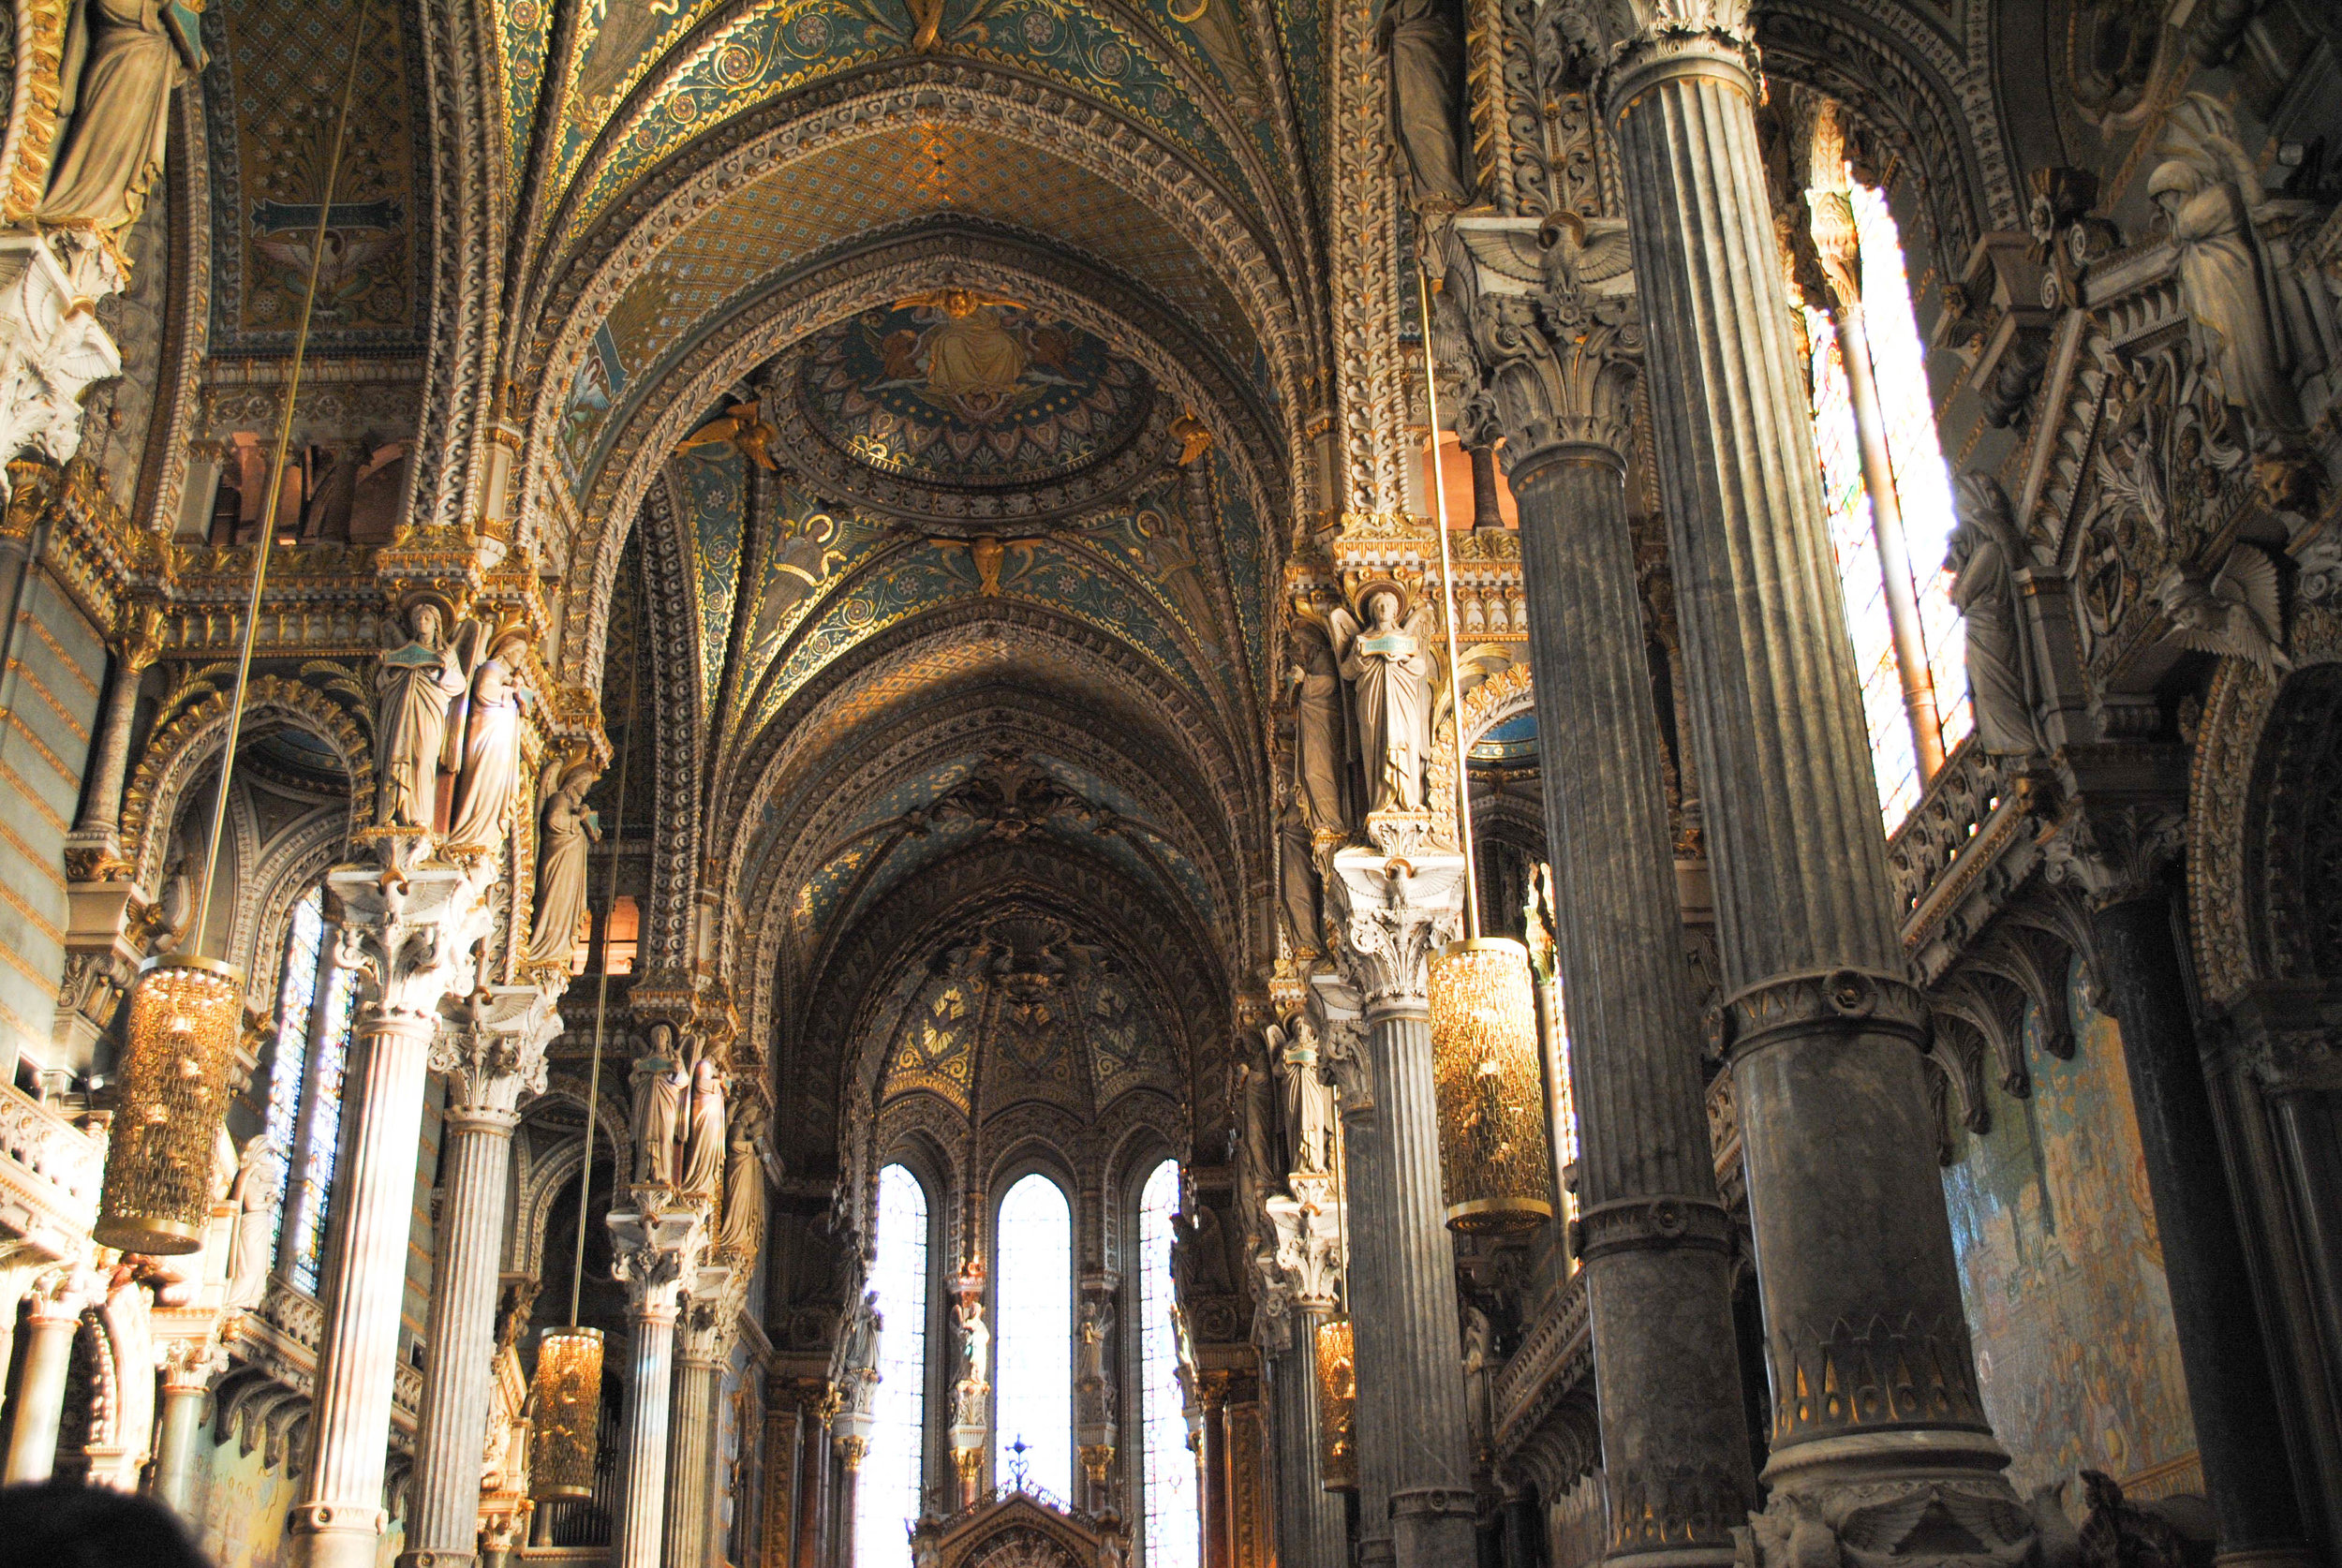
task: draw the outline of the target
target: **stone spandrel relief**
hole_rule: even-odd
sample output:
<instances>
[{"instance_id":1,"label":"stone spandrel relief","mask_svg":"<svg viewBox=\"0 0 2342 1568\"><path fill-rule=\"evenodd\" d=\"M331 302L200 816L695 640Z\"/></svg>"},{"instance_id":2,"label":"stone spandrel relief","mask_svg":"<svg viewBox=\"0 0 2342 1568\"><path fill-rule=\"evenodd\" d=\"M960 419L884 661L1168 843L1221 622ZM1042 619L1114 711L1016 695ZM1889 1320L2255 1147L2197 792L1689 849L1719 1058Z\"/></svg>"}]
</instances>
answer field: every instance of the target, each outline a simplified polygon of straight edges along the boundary
<instances>
[{"instance_id":1,"label":"stone spandrel relief","mask_svg":"<svg viewBox=\"0 0 2342 1568\"><path fill-rule=\"evenodd\" d=\"M2199 1488L2193 1435L2159 1245L2117 1026L2086 1001L2078 966L2067 987L2076 1049L2067 1061L2049 1053L2038 1010L2029 1009L2023 1028L2034 1093L2021 1100L1991 1086L1991 1132L1958 1133L1958 1158L1943 1176L1983 1399L1997 1438L2012 1456L2009 1477L2021 1494L2085 1468L2106 1471L2141 1497Z\"/></svg>"}]
</instances>

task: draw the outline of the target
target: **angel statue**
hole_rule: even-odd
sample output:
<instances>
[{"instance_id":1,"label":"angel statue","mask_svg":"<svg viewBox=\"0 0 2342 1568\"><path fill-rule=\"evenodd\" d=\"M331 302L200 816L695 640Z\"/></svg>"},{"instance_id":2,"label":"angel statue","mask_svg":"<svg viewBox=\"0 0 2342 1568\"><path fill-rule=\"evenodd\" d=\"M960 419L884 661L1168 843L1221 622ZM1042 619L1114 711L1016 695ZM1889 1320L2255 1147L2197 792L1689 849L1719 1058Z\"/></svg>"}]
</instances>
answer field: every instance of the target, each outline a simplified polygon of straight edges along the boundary
<instances>
[{"instance_id":1,"label":"angel statue","mask_svg":"<svg viewBox=\"0 0 2342 1568\"><path fill-rule=\"evenodd\" d=\"M527 642L519 631L508 631L496 638L490 656L474 668L461 732L447 738L451 750L460 743L460 758L448 837L451 844L475 847L491 853L500 849L509 829L510 807L518 784L521 715L537 694L518 678Z\"/></svg>"},{"instance_id":2,"label":"angel statue","mask_svg":"<svg viewBox=\"0 0 2342 1568\"><path fill-rule=\"evenodd\" d=\"M588 846L601 839L598 814L585 806L585 797L598 776L591 761L580 761L565 770L542 810L541 825L538 894L527 954L533 963L567 962L575 944L579 920L587 910Z\"/></svg>"},{"instance_id":3,"label":"angel statue","mask_svg":"<svg viewBox=\"0 0 2342 1568\"><path fill-rule=\"evenodd\" d=\"M1424 774L1430 749L1431 658L1426 649L1431 614L1429 605L1420 605L1401 623L1402 599L1394 588L1371 590L1364 606L1369 622L1363 628L1348 611L1337 609L1330 617L1341 674L1352 683L1359 751L1365 762L1369 813L1424 810Z\"/></svg>"},{"instance_id":4,"label":"angel statue","mask_svg":"<svg viewBox=\"0 0 2342 1568\"><path fill-rule=\"evenodd\" d=\"M988 1388L989 1349L992 1334L985 1320L981 1302L971 1297L961 1302L955 1311L955 1321L960 1339L964 1379Z\"/></svg>"},{"instance_id":5,"label":"angel statue","mask_svg":"<svg viewBox=\"0 0 2342 1568\"><path fill-rule=\"evenodd\" d=\"M2290 671L2294 665L2285 651L2276 568L2268 555L2253 543L2238 542L2216 572L2207 578L2191 574L2176 564L2165 571L2154 591L2172 628L2168 638L2187 647L2245 659L2265 669Z\"/></svg>"},{"instance_id":6,"label":"angel statue","mask_svg":"<svg viewBox=\"0 0 2342 1568\"><path fill-rule=\"evenodd\" d=\"M2234 136L2229 111L2206 95L2193 92L2172 110L2158 152L2166 158L2148 176L2148 197L2160 211L2178 252L2178 279L2199 362L2227 405L2242 409L2252 442L2258 448L2287 445L2305 429L2294 377L2303 357L2284 295L2286 285L2268 255L2255 223L2262 200L2259 172Z\"/></svg>"},{"instance_id":7,"label":"angel statue","mask_svg":"<svg viewBox=\"0 0 2342 1568\"><path fill-rule=\"evenodd\" d=\"M409 609L406 624L408 639L381 655L376 675L379 771L378 820L381 825L428 831L434 826L437 777L452 701L469 688L469 674L455 649L441 642L441 614L436 605L424 599Z\"/></svg>"},{"instance_id":8,"label":"angel statue","mask_svg":"<svg viewBox=\"0 0 2342 1568\"><path fill-rule=\"evenodd\" d=\"M761 398L734 402L685 438L674 450L675 456L719 443L728 444L766 471L778 471L778 466L770 454L770 443L779 436L776 428L763 417Z\"/></svg>"},{"instance_id":9,"label":"angel statue","mask_svg":"<svg viewBox=\"0 0 2342 1568\"><path fill-rule=\"evenodd\" d=\"M1945 569L1955 575L1949 596L1964 616L1966 668L1979 741L1987 755L2024 755L2038 748L2034 717L2037 688L2025 642L2023 597L2012 573L2026 564L2027 551L2014 524L2007 496L1992 475L1970 470L1955 482L1956 525L1949 537Z\"/></svg>"}]
</instances>

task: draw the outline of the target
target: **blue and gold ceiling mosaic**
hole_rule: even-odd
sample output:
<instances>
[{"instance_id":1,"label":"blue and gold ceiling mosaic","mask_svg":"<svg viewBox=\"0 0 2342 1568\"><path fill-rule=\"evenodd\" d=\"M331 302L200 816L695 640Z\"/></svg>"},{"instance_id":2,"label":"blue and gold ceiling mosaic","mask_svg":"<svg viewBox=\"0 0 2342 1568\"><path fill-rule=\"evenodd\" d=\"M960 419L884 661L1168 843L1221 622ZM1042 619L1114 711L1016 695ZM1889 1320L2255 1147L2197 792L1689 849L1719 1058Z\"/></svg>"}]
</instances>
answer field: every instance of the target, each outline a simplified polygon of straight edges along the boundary
<instances>
[{"instance_id":1,"label":"blue and gold ceiling mosaic","mask_svg":"<svg viewBox=\"0 0 2342 1568\"><path fill-rule=\"evenodd\" d=\"M1144 422L1152 391L1145 371L1079 327L964 290L945 290L935 296L864 312L815 336L799 358L798 392L812 426L841 452L877 469L938 484L1025 485L1072 474L1128 441Z\"/></svg>"}]
</instances>

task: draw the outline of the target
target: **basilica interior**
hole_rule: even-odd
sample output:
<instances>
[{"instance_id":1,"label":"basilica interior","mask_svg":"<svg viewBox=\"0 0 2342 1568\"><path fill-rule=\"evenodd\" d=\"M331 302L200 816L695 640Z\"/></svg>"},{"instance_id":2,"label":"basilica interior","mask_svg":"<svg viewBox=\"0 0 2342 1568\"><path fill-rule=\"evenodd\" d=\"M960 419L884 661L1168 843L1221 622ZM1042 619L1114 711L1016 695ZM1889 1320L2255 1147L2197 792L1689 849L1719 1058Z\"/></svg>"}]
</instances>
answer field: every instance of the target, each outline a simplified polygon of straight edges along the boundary
<instances>
[{"instance_id":1,"label":"basilica interior","mask_svg":"<svg viewBox=\"0 0 2342 1568\"><path fill-rule=\"evenodd\" d=\"M2342 12L2318 0L18 0L0 13L11 103L0 151L0 1481L111 1488L168 1508L215 1568L2333 1568L2342 1539Z\"/></svg>"}]
</instances>

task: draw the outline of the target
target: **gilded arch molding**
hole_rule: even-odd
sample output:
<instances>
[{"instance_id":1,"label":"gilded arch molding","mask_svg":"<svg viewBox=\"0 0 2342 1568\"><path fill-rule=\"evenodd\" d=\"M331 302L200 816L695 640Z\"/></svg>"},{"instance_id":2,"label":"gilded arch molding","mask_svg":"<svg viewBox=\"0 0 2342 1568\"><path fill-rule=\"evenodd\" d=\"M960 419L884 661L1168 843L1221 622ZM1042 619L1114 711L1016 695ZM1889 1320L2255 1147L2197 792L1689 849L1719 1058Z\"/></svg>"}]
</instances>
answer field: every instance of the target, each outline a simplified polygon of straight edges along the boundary
<instances>
[{"instance_id":1,"label":"gilded arch molding","mask_svg":"<svg viewBox=\"0 0 2342 1568\"><path fill-rule=\"evenodd\" d=\"M215 688L180 708L149 737L125 792L121 832L126 845L133 846L134 880L145 889L158 886L172 821L185 791L225 742L231 693ZM300 681L265 673L251 680L245 716L271 715L310 732L334 748L350 782L349 829L354 832L372 823L376 791L369 732L363 721L322 691Z\"/></svg>"},{"instance_id":2,"label":"gilded arch molding","mask_svg":"<svg viewBox=\"0 0 2342 1568\"><path fill-rule=\"evenodd\" d=\"M1034 146L1136 195L1161 217L1193 237L1209 265L1247 309L1288 407L1294 407L1302 383L1302 324L1286 278L1227 191L1160 140L1104 108L1004 67L956 59L930 58L888 64L865 76L833 79L728 120L691 146L690 156L674 155L601 216L574 253L556 259L550 284L525 315L556 327L549 348L528 367L537 388L527 469L535 474L593 331L662 248L731 194L841 143L898 128L941 124L964 125Z\"/></svg>"},{"instance_id":3,"label":"gilded arch molding","mask_svg":"<svg viewBox=\"0 0 2342 1568\"><path fill-rule=\"evenodd\" d=\"M945 285L1011 291L1119 346L1147 369L1167 395L1188 407L1233 454L1263 518L1281 516L1265 499L1282 491L1285 444L1280 436L1235 413L1252 402L1171 317L1127 288L1085 265L1045 256L1023 242L954 224L927 229L864 247L777 285L698 340L667 370L651 379L600 466L585 506L586 530L573 550L564 591L563 661L600 680L596 661L605 635L609 602L620 545L666 456L701 418L717 394L805 334L881 298L898 298ZM1264 539L1282 537L1272 525Z\"/></svg>"}]
</instances>

